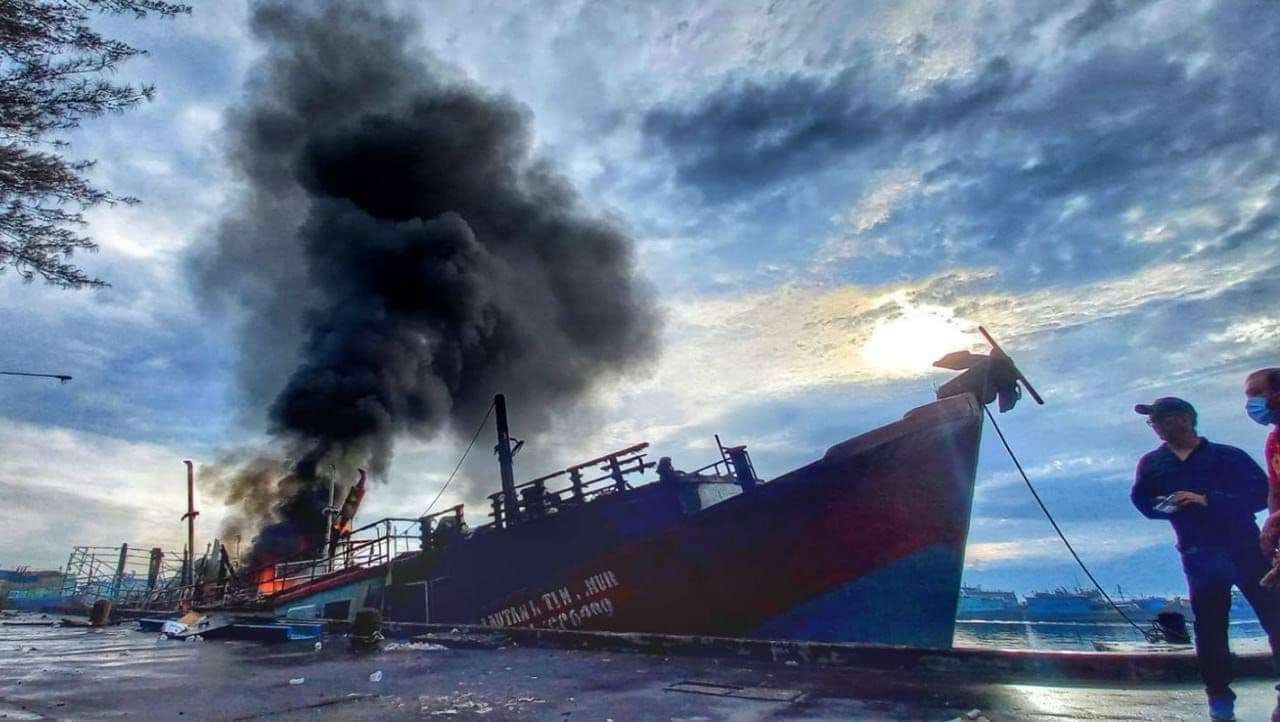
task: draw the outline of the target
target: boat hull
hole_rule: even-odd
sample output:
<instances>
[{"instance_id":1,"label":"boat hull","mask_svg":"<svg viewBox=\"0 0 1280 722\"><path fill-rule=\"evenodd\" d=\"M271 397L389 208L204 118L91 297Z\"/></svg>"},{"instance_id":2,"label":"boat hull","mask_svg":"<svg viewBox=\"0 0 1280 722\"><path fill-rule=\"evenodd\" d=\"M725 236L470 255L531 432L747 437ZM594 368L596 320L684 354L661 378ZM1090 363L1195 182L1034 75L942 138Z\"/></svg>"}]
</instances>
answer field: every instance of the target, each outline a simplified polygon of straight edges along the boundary
<instances>
[{"instance_id":1,"label":"boat hull","mask_svg":"<svg viewBox=\"0 0 1280 722\"><path fill-rule=\"evenodd\" d=\"M830 641L883 643L942 649L952 642L983 414L973 397L964 394L915 409L902 420L831 447L822 459L707 507L690 511L690 484L655 483L508 529L495 529L393 563L385 604L391 620Z\"/></svg>"}]
</instances>

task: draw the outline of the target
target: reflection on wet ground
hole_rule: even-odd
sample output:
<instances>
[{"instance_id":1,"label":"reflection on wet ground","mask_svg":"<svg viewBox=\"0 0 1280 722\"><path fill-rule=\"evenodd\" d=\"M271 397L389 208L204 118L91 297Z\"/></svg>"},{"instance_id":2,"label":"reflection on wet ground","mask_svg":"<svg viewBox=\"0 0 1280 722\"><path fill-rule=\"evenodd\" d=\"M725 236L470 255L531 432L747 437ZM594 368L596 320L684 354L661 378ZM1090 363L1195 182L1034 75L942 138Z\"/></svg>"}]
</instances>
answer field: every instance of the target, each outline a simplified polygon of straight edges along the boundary
<instances>
[{"instance_id":1,"label":"reflection on wet ground","mask_svg":"<svg viewBox=\"0 0 1280 722\"><path fill-rule=\"evenodd\" d=\"M0 626L0 719L310 719L355 720L462 718L489 720L626 720L647 719L762 720L766 719L949 720L972 709L981 709L990 720L1124 719L1203 720L1202 695L1194 685L1147 686L980 684L959 679L755 663L729 659L667 658L649 655L508 647L496 650L448 650L428 645L401 644L373 654L354 655L342 639L329 639L317 651L311 642L269 646L238 642L175 642L123 626L97 630L34 626ZM1238 686L1241 720L1268 720L1276 698L1268 682L1252 680Z\"/></svg>"}]
</instances>

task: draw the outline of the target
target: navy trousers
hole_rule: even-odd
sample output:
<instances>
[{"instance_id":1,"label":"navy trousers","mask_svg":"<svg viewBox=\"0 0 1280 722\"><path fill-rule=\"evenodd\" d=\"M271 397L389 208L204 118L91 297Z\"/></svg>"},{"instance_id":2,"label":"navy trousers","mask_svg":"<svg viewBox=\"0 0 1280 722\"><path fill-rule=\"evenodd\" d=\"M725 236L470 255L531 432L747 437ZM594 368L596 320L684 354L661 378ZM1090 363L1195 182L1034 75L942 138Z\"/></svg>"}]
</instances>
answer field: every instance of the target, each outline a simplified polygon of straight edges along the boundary
<instances>
[{"instance_id":1,"label":"navy trousers","mask_svg":"<svg viewBox=\"0 0 1280 722\"><path fill-rule=\"evenodd\" d=\"M1280 590L1266 590L1258 582L1271 568L1270 560L1255 546L1232 549L1199 548L1184 551L1182 555L1184 570L1188 581L1190 602L1195 619L1194 624L1196 654L1206 691L1210 697L1235 697L1229 688L1233 677L1228 640L1228 626L1232 586L1238 587L1254 610L1269 640L1274 662L1280 671Z\"/></svg>"}]
</instances>

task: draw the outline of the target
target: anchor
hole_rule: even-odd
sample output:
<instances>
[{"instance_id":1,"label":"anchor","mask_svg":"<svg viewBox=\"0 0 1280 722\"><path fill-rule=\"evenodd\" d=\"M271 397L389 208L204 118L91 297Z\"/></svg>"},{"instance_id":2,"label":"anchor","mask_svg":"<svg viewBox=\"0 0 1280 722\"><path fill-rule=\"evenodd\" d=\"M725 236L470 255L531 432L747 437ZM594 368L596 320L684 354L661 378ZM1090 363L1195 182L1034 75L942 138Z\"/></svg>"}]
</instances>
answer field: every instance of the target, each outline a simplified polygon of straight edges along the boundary
<instances>
[{"instance_id":1,"label":"anchor","mask_svg":"<svg viewBox=\"0 0 1280 722\"><path fill-rule=\"evenodd\" d=\"M1023 388L1040 406L1045 403L1024 374L984 327L978 326L979 331L991 347L990 354L975 354L966 350L949 353L933 363L935 367L964 372L938 388L937 394L939 399L972 392L981 404L986 405L998 399L998 408L1001 413L1011 410L1021 398Z\"/></svg>"}]
</instances>

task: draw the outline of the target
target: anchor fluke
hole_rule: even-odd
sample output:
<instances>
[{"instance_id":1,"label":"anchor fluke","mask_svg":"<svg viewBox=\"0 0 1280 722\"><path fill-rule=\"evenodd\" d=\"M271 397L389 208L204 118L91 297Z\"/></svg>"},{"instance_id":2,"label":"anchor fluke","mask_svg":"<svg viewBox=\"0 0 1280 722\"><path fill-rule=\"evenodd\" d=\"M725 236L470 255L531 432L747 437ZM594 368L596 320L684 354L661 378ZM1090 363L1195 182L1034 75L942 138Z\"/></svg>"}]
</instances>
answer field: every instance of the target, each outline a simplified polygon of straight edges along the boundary
<instances>
[{"instance_id":1,"label":"anchor fluke","mask_svg":"<svg viewBox=\"0 0 1280 722\"><path fill-rule=\"evenodd\" d=\"M990 353L986 355L963 351L949 353L934 362L933 366L964 372L938 388L938 397L942 398L972 392L983 405L996 401L1001 412L1010 411L1021 397L1023 389L1039 404L1043 405L1044 401L1012 359L1000 346L984 327L979 326L978 330L991 347Z\"/></svg>"}]
</instances>

